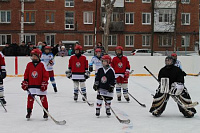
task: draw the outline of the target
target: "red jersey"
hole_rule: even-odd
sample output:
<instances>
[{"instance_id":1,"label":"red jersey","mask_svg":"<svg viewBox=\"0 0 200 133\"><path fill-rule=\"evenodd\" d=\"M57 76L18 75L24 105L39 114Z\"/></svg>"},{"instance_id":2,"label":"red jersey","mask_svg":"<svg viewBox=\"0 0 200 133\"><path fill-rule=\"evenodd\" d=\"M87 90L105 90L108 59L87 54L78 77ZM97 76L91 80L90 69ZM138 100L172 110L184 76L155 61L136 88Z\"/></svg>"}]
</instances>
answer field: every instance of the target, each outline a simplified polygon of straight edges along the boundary
<instances>
[{"instance_id":1,"label":"red jersey","mask_svg":"<svg viewBox=\"0 0 200 133\"><path fill-rule=\"evenodd\" d=\"M118 76L123 76L124 78L124 75L125 71L129 71L130 69L130 65L127 57L125 56L123 56L120 58L116 56L116 57L113 58L111 65L115 71L115 73L116 77L115 75L116 79Z\"/></svg>"},{"instance_id":2,"label":"red jersey","mask_svg":"<svg viewBox=\"0 0 200 133\"><path fill-rule=\"evenodd\" d=\"M49 78L49 74L45 67L45 65L41 62L40 62L35 66L33 62L29 62L26 67L26 69L24 75L24 80L27 81L28 81L28 88L40 88L42 82L44 81L48 82Z\"/></svg>"},{"instance_id":3,"label":"red jersey","mask_svg":"<svg viewBox=\"0 0 200 133\"><path fill-rule=\"evenodd\" d=\"M80 74L84 74L86 69L87 71L88 69L88 61L84 55L81 55L78 59L76 55L72 55L70 59L69 60L69 64L68 68L71 69L72 75L73 73Z\"/></svg>"},{"instance_id":4,"label":"red jersey","mask_svg":"<svg viewBox=\"0 0 200 133\"><path fill-rule=\"evenodd\" d=\"M5 61L4 56L0 51L0 69L5 69Z\"/></svg>"}]
</instances>

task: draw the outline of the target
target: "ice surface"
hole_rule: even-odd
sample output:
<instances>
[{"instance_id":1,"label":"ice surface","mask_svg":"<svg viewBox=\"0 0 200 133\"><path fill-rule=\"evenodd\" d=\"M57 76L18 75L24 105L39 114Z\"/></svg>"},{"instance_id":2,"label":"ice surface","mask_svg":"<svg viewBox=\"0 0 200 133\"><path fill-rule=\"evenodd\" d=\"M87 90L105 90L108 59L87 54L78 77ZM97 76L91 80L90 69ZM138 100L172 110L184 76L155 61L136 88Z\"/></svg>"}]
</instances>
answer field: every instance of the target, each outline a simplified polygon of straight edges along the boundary
<instances>
[{"instance_id":1,"label":"ice surface","mask_svg":"<svg viewBox=\"0 0 200 133\"><path fill-rule=\"evenodd\" d=\"M22 79L18 77L13 78L7 78L4 80L5 94L5 98L7 102L7 114L0 104L0 133L75 133L199 133L200 129L200 125L199 106L196 107L198 113L192 118L184 118L182 114L180 113L176 104L172 99L169 100L165 112L159 117L154 117L148 112L152 102L152 94L154 94L158 84L156 80L151 77L130 77L129 82L129 92L139 101L146 104L146 108L142 107L131 98L130 103L126 103L124 98L122 98L122 102L117 102L115 93L111 106L119 117L121 119L131 119L131 124L121 124L112 114L110 118L106 116L104 104L102 107L100 118L95 117L95 106L93 107L88 106L88 104L83 102L80 94L77 104L73 100L73 82L65 77L55 77L58 88L58 93L54 93L52 86L49 84L48 91L49 113L58 121L66 120L66 125L56 125L49 117L48 121L43 121L43 112L40 106L35 102L32 116L30 121L27 121L25 117L26 113L26 104L27 94L20 88ZM191 96L193 101L200 101L200 86L199 77L186 77L185 84ZM92 89L94 77L92 77L86 81L88 101L92 103L96 103L96 92Z\"/></svg>"}]
</instances>

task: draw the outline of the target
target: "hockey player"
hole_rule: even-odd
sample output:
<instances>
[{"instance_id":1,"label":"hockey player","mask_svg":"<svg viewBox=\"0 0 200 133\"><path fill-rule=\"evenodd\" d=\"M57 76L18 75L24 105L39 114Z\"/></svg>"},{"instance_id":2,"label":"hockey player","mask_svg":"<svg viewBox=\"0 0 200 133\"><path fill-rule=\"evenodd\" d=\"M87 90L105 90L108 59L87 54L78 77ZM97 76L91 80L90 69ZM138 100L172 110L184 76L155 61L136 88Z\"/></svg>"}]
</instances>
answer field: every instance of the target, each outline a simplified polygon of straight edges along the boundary
<instances>
[{"instance_id":1,"label":"hockey player","mask_svg":"<svg viewBox=\"0 0 200 133\"><path fill-rule=\"evenodd\" d=\"M78 93L79 89L78 91L79 86L80 84L80 86L82 93L84 96L82 99L84 102L86 97L87 99L86 91L86 87L85 83L86 79L88 79L90 74L88 70L88 61L84 55L82 55L82 46L78 45L76 45L74 49L75 49L75 54L70 57L69 62L68 69L70 70L66 71L66 73L67 77L72 79L74 84L74 101L77 101L78 99Z\"/></svg>"},{"instance_id":2,"label":"hockey player","mask_svg":"<svg viewBox=\"0 0 200 133\"><path fill-rule=\"evenodd\" d=\"M174 65L180 68L181 70L182 68L182 66L180 61L178 60L177 59L177 54L176 53L172 53L171 56L174 60Z\"/></svg>"},{"instance_id":3,"label":"hockey player","mask_svg":"<svg viewBox=\"0 0 200 133\"><path fill-rule=\"evenodd\" d=\"M128 94L128 80L130 72L130 67L128 59L126 56L123 56L123 47L121 46L117 46L115 51L117 56L113 58L111 65L115 71L116 85L116 89L117 97L118 101L121 101L121 88L123 88L123 93L124 97L128 103L130 100Z\"/></svg>"},{"instance_id":4,"label":"hockey player","mask_svg":"<svg viewBox=\"0 0 200 133\"><path fill-rule=\"evenodd\" d=\"M29 90L28 95L27 102L27 113L26 118L29 119L31 115L33 107L34 99L32 96L39 96L42 104L45 109L48 110L48 103L46 95L47 94L47 90L49 74L45 67L45 65L40 59L42 54L41 50L37 49L35 49L31 51L31 58L32 62L29 62L26 67L26 69L24 75L24 79L21 84L22 89L26 91L27 90ZM45 111L43 117L43 118L47 119L48 117L48 116ZM29 94L30 91L31 94Z\"/></svg>"},{"instance_id":5,"label":"hockey player","mask_svg":"<svg viewBox=\"0 0 200 133\"><path fill-rule=\"evenodd\" d=\"M113 98L113 93L115 82L115 73L113 69L110 65L111 61L111 57L109 55L105 55L102 57L102 61L103 67L98 69L98 71L95 78L95 82L93 86L93 88L96 92L97 90L97 101L96 112L96 116L99 116L100 114L100 109L102 105L103 100L102 96L106 101L105 105L106 111L106 113L109 117L111 114L110 109L111 101Z\"/></svg>"},{"instance_id":6,"label":"hockey player","mask_svg":"<svg viewBox=\"0 0 200 133\"><path fill-rule=\"evenodd\" d=\"M6 102L4 98L4 91L3 80L6 76L5 61L4 56L0 51L0 102L5 105L6 105Z\"/></svg>"},{"instance_id":7,"label":"hockey player","mask_svg":"<svg viewBox=\"0 0 200 133\"><path fill-rule=\"evenodd\" d=\"M49 73L49 77L51 82L54 89L54 92L57 92L57 88L54 76L53 66L55 62L54 61L54 57L52 53L51 52L51 47L49 46L45 46L44 48L44 52L41 57L41 61L42 61L46 64L47 68L47 70Z\"/></svg>"},{"instance_id":8,"label":"hockey player","mask_svg":"<svg viewBox=\"0 0 200 133\"><path fill-rule=\"evenodd\" d=\"M99 48L95 49L95 56L93 57L92 58L89 64L89 71L92 72L93 70L93 63L95 66L95 75L97 73L98 69L102 67L101 54L101 50L102 49Z\"/></svg>"},{"instance_id":9,"label":"hockey player","mask_svg":"<svg viewBox=\"0 0 200 133\"><path fill-rule=\"evenodd\" d=\"M190 96L187 90L184 85L184 75L182 71L179 67L174 66L174 62L172 57L170 56L169 56L165 58L165 67L164 67L159 71L158 80L161 84L160 85L156 91L152 105L151 109L150 107L150 112L155 116L160 116L163 112L164 111L168 100L170 96L176 101L178 101L184 104L188 104L192 103ZM185 117L189 118L193 117L196 112L195 108L185 108L179 104L178 105L180 111Z\"/></svg>"}]
</instances>

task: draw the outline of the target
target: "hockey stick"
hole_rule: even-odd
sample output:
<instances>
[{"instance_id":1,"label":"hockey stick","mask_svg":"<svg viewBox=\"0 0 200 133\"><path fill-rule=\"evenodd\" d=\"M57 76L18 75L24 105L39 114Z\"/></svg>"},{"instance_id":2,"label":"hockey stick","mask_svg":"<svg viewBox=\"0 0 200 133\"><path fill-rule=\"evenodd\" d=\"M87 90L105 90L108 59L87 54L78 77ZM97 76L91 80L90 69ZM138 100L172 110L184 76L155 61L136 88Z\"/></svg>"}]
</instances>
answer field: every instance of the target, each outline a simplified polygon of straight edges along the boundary
<instances>
[{"instance_id":1,"label":"hockey stick","mask_svg":"<svg viewBox=\"0 0 200 133\"><path fill-rule=\"evenodd\" d=\"M94 103L89 103L87 99L80 90L78 87L78 90L81 94L89 106L92 107L94 106Z\"/></svg>"},{"instance_id":2,"label":"hockey stick","mask_svg":"<svg viewBox=\"0 0 200 133\"><path fill-rule=\"evenodd\" d=\"M105 98L101 95L102 98L107 105L109 105L110 108L114 115L118 120L119 122L125 124L129 124L130 122L130 120L129 119L125 120L120 119L116 114L109 104L106 102Z\"/></svg>"},{"instance_id":3,"label":"hockey stick","mask_svg":"<svg viewBox=\"0 0 200 133\"><path fill-rule=\"evenodd\" d=\"M178 106L179 105L188 111L190 111L186 109L191 108L192 108L200 103L196 102L194 102L190 104L183 104L176 96L170 95L174 100L176 103L177 101ZM159 80L156 78L154 74L150 72L146 66L143 67L157 80L159 84L160 84Z\"/></svg>"},{"instance_id":4,"label":"hockey stick","mask_svg":"<svg viewBox=\"0 0 200 133\"><path fill-rule=\"evenodd\" d=\"M135 98L132 96L134 95L132 95L128 92L129 95L138 103L143 107L146 107L146 105L141 103Z\"/></svg>"},{"instance_id":5,"label":"hockey stick","mask_svg":"<svg viewBox=\"0 0 200 133\"><path fill-rule=\"evenodd\" d=\"M40 103L37 99L37 98L34 97L29 90L27 90L28 92L31 96L31 97L35 98L34 99L39 105L47 114L56 124L61 125L65 125L66 123L66 121L65 120L61 121L56 121L50 114Z\"/></svg>"},{"instance_id":6,"label":"hockey stick","mask_svg":"<svg viewBox=\"0 0 200 133\"><path fill-rule=\"evenodd\" d=\"M200 71L198 74L187 74L187 76L199 76L200 75Z\"/></svg>"},{"instance_id":7,"label":"hockey stick","mask_svg":"<svg viewBox=\"0 0 200 133\"><path fill-rule=\"evenodd\" d=\"M7 110L4 105L2 101L0 101L1 104L5 111L6 113L7 111Z\"/></svg>"}]
</instances>

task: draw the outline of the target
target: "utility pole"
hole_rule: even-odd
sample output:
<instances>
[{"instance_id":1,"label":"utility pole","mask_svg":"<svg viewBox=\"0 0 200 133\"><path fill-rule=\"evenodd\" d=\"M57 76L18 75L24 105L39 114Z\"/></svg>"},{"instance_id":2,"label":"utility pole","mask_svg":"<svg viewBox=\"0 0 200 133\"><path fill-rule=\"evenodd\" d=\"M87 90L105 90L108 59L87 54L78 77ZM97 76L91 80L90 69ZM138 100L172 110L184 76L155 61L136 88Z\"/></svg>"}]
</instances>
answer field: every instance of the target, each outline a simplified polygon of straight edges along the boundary
<instances>
[{"instance_id":1,"label":"utility pole","mask_svg":"<svg viewBox=\"0 0 200 133\"><path fill-rule=\"evenodd\" d=\"M152 23L151 21L152 24L151 25L152 28L151 33L151 56L153 56L153 53L154 49L153 51L154 39L154 12L155 0L152 0L152 6L151 19Z\"/></svg>"},{"instance_id":2,"label":"utility pole","mask_svg":"<svg viewBox=\"0 0 200 133\"><path fill-rule=\"evenodd\" d=\"M176 46L177 40L177 26L178 16L179 6L180 0L176 0L176 7L175 20L174 27L175 25L174 30L174 52L176 52L176 50L177 44Z\"/></svg>"},{"instance_id":3,"label":"utility pole","mask_svg":"<svg viewBox=\"0 0 200 133\"><path fill-rule=\"evenodd\" d=\"M20 39L20 43L21 45L23 40L24 42L24 0L21 0L21 30Z\"/></svg>"},{"instance_id":4,"label":"utility pole","mask_svg":"<svg viewBox=\"0 0 200 133\"><path fill-rule=\"evenodd\" d=\"M95 26L94 33L95 31L94 35L95 33L94 40L94 42L96 46L97 38L96 40L97 36L96 38L97 34L97 6L98 0L96 0L96 4L95 13Z\"/></svg>"}]
</instances>

